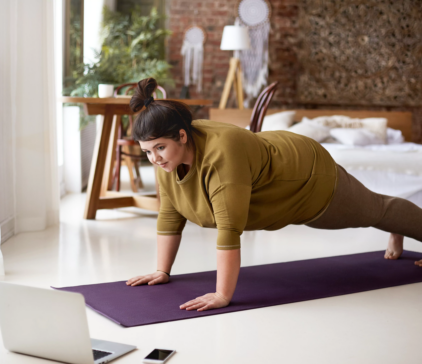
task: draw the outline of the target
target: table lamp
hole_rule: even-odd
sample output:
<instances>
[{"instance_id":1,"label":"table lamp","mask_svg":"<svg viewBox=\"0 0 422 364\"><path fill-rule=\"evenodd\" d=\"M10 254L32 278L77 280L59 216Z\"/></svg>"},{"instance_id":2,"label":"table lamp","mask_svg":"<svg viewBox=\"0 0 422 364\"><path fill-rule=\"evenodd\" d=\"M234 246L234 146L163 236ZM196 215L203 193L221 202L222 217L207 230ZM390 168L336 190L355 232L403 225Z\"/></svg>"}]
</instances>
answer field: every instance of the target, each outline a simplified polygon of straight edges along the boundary
<instances>
[{"instance_id":1,"label":"table lamp","mask_svg":"<svg viewBox=\"0 0 422 364\"><path fill-rule=\"evenodd\" d=\"M241 66L239 58L234 55L230 60L230 65L228 73L222 95L219 106L219 109L225 109L232 84L233 84L237 96L237 100L239 109L243 109L243 88L242 81ZM243 27L235 25L233 26L225 26L223 32L220 49L223 50L234 50L232 51L246 50L250 48L250 41L247 27Z\"/></svg>"}]
</instances>

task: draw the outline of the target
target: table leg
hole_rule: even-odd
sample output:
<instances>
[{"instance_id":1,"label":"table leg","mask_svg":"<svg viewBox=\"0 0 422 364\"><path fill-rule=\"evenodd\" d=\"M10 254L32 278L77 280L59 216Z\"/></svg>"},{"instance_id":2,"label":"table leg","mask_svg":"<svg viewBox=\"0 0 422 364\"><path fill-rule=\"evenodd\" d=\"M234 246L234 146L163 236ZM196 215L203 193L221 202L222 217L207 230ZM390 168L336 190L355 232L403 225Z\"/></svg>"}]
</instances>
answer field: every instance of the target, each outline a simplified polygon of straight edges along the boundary
<instances>
[{"instance_id":1,"label":"table leg","mask_svg":"<svg viewBox=\"0 0 422 364\"><path fill-rule=\"evenodd\" d=\"M106 105L104 118L102 123L101 130L97 135L96 141L93 154L90 173L87 190L87 198L85 207L84 218L87 219L95 219L97 208L98 210L98 204L100 197L101 188L109 141L113 118L113 106Z\"/></svg>"},{"instance_id":2,"label":"table leg","mask_svg":"<svg viewBox=\"0 0 422 364\"><path fill-rule=\"evenodd\" d=\"M132 161L130 156L123 155L123 159L128 170L130 179L130 183L132 191L136 193L137 191L138 193L137 182L136 184L137 181L134 176L133 169L134 171L134 165ZM128 146L122 146L123 151L126 153L130 153Z\"/></svg>"},{"instance_id":3,"label":"table leg","mask_svg":"<svg viewBox=\"0 0 422 364\"><path fill-rule=\"evenodd\" d=\"M121 115L114 115L112 125L107 152L107 155L104 170L100 195L101 197L106 196L107 191L110 189L113 181L113 169L115 162L115 151L117 139L117 131L120 124Z\"/></svg>"},{"instance_id":4,"label":"table leg","mask_svg":"<svg viewBox=\"0 0 422 364\"><path fill-rule=\"evenodd\" d=\"M136 173L137 179L137 187L138 187L142 189L144 188L143 182L141 176L139 168L140 168L140 161L138 160L134 160L133 165L134 163L134 168Z\"/></svg>"}]
</instances>

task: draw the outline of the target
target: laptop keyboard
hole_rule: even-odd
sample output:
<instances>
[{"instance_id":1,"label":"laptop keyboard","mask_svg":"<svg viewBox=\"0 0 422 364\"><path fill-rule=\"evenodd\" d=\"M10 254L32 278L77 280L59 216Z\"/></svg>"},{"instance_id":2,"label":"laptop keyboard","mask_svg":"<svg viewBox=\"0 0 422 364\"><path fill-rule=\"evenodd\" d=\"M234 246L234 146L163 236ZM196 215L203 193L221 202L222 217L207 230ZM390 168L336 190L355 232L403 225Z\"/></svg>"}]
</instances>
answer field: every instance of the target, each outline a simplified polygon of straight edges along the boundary
<instances>
[{"instance_id":1,"label":"laptop keyboard","mask_svg":"<svg viewBox=\"0 0 422 364\"><path fill-rule=\"evenodd\" d=\"M94 358L94 361L98 359L100 359L107 356L113 354L109 352L106 352L98 350L92 349Z\"/></svg>"}]
</instances>

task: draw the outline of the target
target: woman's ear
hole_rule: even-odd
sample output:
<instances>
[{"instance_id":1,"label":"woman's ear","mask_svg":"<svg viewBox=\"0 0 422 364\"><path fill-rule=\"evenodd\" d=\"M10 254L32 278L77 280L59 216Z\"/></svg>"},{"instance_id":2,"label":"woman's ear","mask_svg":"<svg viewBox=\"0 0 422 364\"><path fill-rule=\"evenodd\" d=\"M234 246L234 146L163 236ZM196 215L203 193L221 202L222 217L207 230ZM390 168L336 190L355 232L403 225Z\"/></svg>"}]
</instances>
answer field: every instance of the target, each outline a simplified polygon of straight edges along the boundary
<instances>
[{"instance_id":1,"label":"woman's ear","mask_svg":"<svg viewBox=\"0 0 422 364\"><path fill-rule=\"evenodd\" d=\"M180 137L180 141L182 144L186 144L188 140L186 131L184 129L180 129L179 132Z\"/></svg>"}]
</instances>

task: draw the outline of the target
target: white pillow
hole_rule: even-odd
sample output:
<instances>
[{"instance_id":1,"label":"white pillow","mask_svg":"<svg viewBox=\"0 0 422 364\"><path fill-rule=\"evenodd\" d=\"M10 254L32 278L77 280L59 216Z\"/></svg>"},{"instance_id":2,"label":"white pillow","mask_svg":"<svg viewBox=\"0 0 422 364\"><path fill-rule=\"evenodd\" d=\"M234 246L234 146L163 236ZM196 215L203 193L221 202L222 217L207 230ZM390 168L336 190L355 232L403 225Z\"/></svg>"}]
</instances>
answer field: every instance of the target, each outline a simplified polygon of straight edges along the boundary
<instances>
[{"instance_id":1,"label":"white pillow","mask_svg":"<svg viewBox=\"0 0 422 364\"><path fill-rule=\"evenodd\" d=\"M331 128L335 128L346 127L350 128L355 127L362 127L362 125L357 121L360 119L352 119L349 117L341 115L334 115L332 116L322 116L311 119L304 117L303 116L302 121L308 121Z\"/></svg>"},{"instance_id":2,"label":"white pillow","mask_svg":"<svg viewBox=\"0 0 422 364\"><path fill-rule=\"evenodd\" d=\"M401 131L402 130L391 129L393 128L387 128L387 143L390 144L394 144L403 143L404 141L404 137Z\"/></svg>"},{"instance_id":3,"label":"white pillow","mask_svg":"<svg viewBox=\"0 0 422 364\"><path fill-rule=\"evenodd\" d=\"M334 115L332 116L323 116L312 119L304 117L301 121L307 121L321 125L331 128L364 128L378 135L385 145L387 141L387 118L364 118L366 119L351 118L347 116L339 115Z\"/></svg>"},{"instance_id":4,"label":"white pillow","mask_svg":"<svg viewBox=\"0 0 422 364\"><path fill-rule=\"evenodd\" d=\"M359 119L362 124L363 128L364 128L378 135L378 137L382 140L382 144L385 144L387 141L387 119L385 118L367 118L363 119Z\"/></svg>"},{"instance_id":5,"label":"white pillow","mask_svg":"<svg viewBox=\"0 0 422 364\"><path fill-rule=\"evenodd\" d=\"M363 128L332 128L329 134L340 142L345 145L356 146L361 146L377 144L385 144L383 139L377 134L367 129Z\"/></svg>"},{"instance_id":6,"label":"white pillow","mask_svg":"<svg viewBox=\"0 0 422 364\"><path fill-rule=\"evenodd\" d=\"M321 125L306 120L298 123L287 129L288 131L309 137L313 139L318 142L321 142L327 138L330 134L330 128L322 125Z\"/></svg>"},{"instance_id":7,"label":"white pillow","mask_svg":"<svg viewBox=\"0 0 422 364\"><path fill-rule=\"evenodd\" d=\"M295 111L283 111L275 114L264 116L263 123L261 131L287 130L293 123L295 114Z\"/></svg>"},{"instance_id":8,"label":"white pillow","mask_svg":"<svg viewBox=\"0 0 422 364\"><path fill-rule=\"evenodd\" d=\"M330 136L322 141L322 143L327 144L341 144L338 140L334 138L330 135Z\"/></svg>"}]
</instances>

